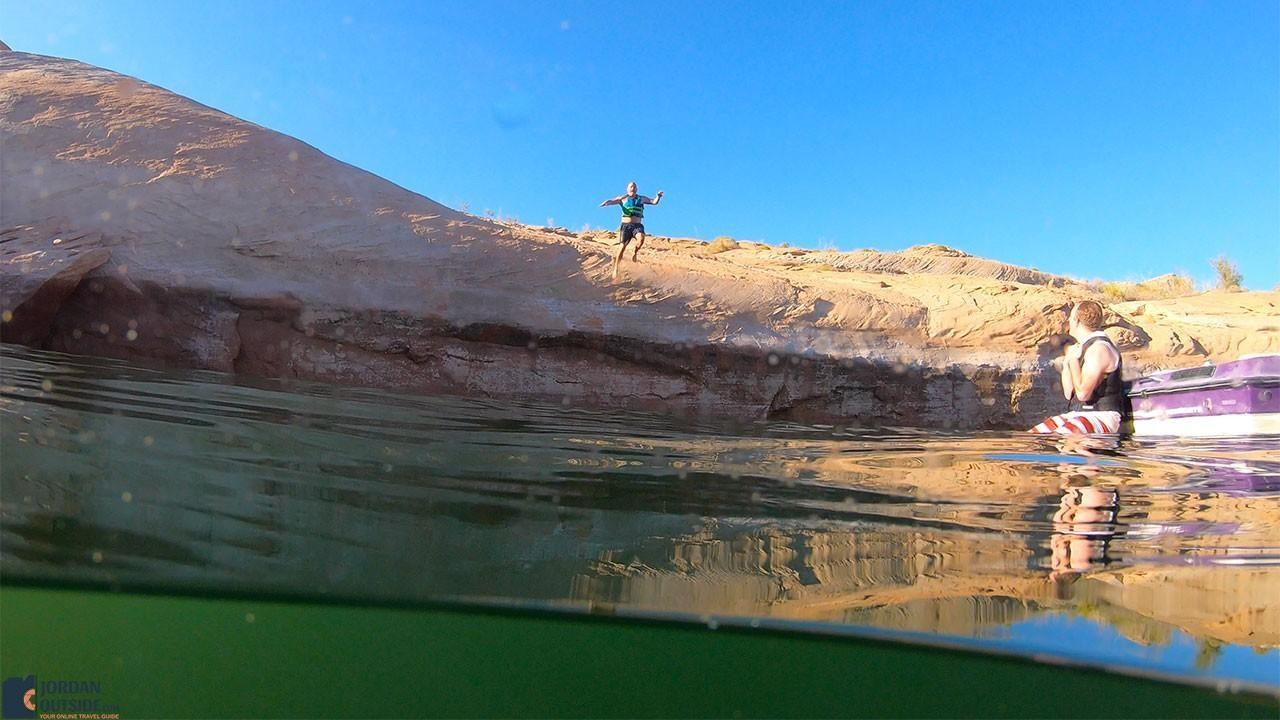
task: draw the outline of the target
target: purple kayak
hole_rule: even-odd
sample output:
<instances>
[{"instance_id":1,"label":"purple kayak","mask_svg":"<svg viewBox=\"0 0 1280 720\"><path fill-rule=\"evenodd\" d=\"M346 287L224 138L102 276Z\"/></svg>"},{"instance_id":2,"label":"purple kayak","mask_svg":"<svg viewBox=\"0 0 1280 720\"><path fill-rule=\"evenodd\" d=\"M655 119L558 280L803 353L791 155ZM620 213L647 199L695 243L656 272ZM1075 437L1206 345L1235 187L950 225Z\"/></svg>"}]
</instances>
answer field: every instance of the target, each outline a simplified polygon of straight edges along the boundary
<instances>
[{"instance_id":1,"label":"purple kayak","mask_svg":"<svg viewBox=\"0 0 1280 720\"><path fill-rule=\"evenodd\" d=\"M1157 373L1133 381L1129 387L1128 395L1132 408L1132 431L1134 435L1196 437L1217 436L1280 435L1280 355L1261 355L1247 357L1225 363Z\"/></svg>"}]
</instances>

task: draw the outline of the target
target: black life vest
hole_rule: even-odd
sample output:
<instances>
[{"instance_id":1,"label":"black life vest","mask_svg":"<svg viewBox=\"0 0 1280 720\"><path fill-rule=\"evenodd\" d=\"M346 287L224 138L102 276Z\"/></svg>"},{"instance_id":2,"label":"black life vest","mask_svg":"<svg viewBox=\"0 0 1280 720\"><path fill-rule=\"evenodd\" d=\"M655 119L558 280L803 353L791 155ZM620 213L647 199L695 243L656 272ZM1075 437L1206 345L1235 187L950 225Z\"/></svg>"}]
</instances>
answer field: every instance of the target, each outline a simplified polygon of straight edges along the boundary
<instances>
[{"instance_id":1,"label":"black life vest","mask_svg":"<svg viewBox=\"0 0 1280 720\"><path fill-rule=\"evenodd\" d=\"M1081 347L1080 356L1082 362L1093 342L1103 342L1110 346L1117 356L1117 364L1115 369L1101 378L1088 399L1081 398L1077 395L1073 405L1078 405L1077 409L1085 411L1115 411L1124 415L1124 392L1122 378L1122 356L1113 342L1106 335L1096 335L1085 340Z\"/></svg>"}]
</instances>

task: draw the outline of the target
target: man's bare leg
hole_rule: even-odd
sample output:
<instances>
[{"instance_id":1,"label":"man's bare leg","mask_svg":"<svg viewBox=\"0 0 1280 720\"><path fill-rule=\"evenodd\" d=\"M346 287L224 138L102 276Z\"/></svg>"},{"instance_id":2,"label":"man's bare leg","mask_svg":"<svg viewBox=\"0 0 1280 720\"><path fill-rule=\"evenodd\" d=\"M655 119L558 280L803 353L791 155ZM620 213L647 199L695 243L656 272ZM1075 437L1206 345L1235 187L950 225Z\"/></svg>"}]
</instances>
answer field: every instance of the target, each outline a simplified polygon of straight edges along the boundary
<instances>
[{"instance_id":1,"label":"man's bare leg","mask_svg":"<svg viewBox=\"0 0 1280 720\"><path fill-rule=\"evenodd\" d=\"M618 252L613 262L612 271L612 277L615 281L618 278L620 265L621 262L626 249L626 245L624 242L620 247Z\"/></svg>"},{"instance_id":2,"label":"man's bare leg","mask_svg":"<svg viewBox=\"0 0 1280 720\"><path fill-rule=\"evenodd\" d=\"M637 232L634 236L638 242L633 250L633 262L637 261L637 257L639 249L643 246L645 239L645 235L643 232Z\"/></svg>"}]
</instances>

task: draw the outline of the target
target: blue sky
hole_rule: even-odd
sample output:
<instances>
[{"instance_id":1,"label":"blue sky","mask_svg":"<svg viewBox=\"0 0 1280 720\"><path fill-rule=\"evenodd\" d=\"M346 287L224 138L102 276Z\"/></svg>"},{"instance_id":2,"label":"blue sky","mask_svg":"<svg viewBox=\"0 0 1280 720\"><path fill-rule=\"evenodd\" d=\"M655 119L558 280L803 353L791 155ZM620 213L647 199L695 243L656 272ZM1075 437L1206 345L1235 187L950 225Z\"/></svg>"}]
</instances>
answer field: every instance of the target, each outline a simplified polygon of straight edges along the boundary
<instances>
[{"instance_id":1,"label":"blue sky","mask_svg":"<svg viewBox=\"0 0 1280 720\"><path fill-rule=\"evenodd\" d=\"M709 238L722 235L809 247L897 249L935 241L985 256L1083 278L1134 279L1179 270L1207 282L1212 257L1224 252L1238 263L1250 288L1270 289L1280 283L1280 4L1273 0L1202 2L839 2L833 3L357 2L80 3L0 2L0 38L17 50L71 57L131 74L281 132L451 206L577 228L615 226L616 210L595 207L635 178L646 195L666 189L664 204L647 214L651 232Z\"/></svg>"}]
</instances>

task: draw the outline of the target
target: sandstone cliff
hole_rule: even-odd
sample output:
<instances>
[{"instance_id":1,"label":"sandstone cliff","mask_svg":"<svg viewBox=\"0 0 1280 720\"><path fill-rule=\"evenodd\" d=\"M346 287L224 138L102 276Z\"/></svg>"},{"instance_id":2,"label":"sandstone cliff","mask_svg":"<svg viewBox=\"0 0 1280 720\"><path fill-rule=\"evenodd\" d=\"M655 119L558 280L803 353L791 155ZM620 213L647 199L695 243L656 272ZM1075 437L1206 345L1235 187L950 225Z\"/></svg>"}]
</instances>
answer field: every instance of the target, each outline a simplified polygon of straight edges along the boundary
<instances>
[{"instance_id":1,"label":"sandstone cliff","mask_svg":"<svg viewBox=\"0 0 1280 720\"><path fill-rule=\"evenodd\" d=\"M1093 291L1068 279L931 246L896 253L803 251L746 243L722 253L689 239L653 237L617 283L608 276L612 236L494 222L455 211L281 135L128 77L70 60L0 51L0 299L4 340L57 350L171 365L458 394L754 419L765 417L946 427L1024 427L1063 406L1047 363L1058 351L1068 301ZM1111 319L1133 369L1194 364L1250 352L1280 352L1279 293L1220 294L1114 306Z\"/></svg>"}]
</instances>

